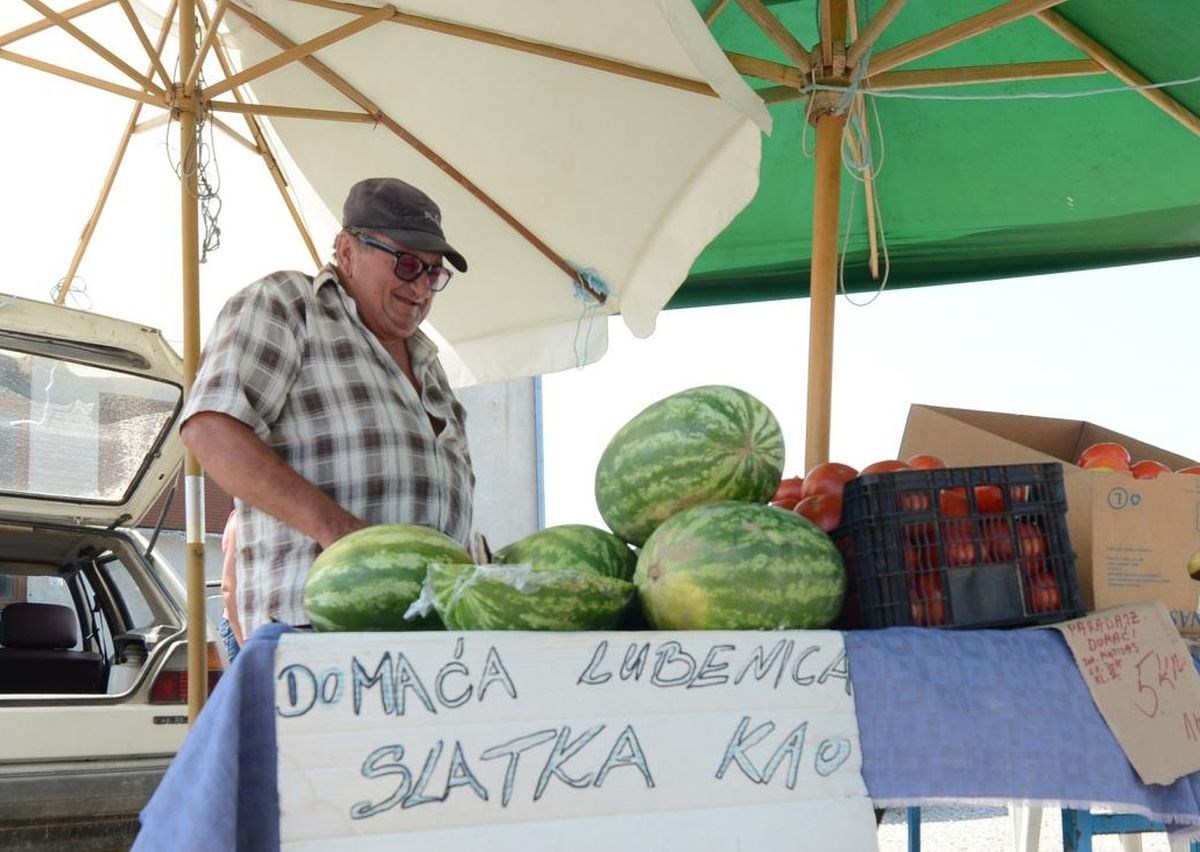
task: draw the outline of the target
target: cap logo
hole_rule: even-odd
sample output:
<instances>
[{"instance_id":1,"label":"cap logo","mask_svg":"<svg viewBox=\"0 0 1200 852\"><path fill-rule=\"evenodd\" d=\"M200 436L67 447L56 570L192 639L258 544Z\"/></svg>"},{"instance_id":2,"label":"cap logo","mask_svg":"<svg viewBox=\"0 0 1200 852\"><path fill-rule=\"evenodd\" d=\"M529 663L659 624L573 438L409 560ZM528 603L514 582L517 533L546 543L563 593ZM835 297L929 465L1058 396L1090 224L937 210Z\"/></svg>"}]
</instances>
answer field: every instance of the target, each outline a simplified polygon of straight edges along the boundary
<instances>
[{"instance_id":1,"label":"cap logo","mask_svg":"<svg viewBox=\"0 0 1200 852\"><path fill-rule=\"evenodd\" d=\"M440 226L440 218L431 211L429 210L422 210L422 216L423 218L431 221Z\"/></svg>"}]
</instances>

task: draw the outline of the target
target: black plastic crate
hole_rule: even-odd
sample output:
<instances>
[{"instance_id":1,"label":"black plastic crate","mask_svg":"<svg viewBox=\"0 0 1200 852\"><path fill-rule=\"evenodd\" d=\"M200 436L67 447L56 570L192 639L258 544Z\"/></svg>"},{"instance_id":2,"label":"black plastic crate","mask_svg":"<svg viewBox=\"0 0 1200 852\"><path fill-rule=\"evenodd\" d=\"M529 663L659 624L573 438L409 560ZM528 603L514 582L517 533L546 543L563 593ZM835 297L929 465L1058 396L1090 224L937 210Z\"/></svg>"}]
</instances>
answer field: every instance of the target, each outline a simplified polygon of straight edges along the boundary
<instances>
[{"instance_id":1,"label":"black plastic crate","mask_svg":"<svg viewBox=\"0 0 1200 852\"><path fill-rule=\"evenodd\" d=\"M1066 521L1066 503L1061 464L1049 463L902 471L862 476L845 483L842 524L833 536L845 559L850 582L841 627L929 626L934 627L1009 627L1051 623L1080 616L1084 613Z\"/></svg>"}]
</instances>

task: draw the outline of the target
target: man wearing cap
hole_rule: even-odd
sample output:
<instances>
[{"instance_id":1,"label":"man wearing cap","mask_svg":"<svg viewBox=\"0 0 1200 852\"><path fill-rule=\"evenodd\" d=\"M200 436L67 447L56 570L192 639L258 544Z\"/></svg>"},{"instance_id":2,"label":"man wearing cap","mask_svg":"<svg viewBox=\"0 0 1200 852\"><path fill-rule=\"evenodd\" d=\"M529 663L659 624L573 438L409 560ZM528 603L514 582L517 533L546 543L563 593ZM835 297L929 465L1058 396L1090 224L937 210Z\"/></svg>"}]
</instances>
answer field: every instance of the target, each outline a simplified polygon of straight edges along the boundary
<instances>
[{"instance_id":1,"label":"man wearing cap","mask_svg":"<svg viewBox=\"0 0 1200 852\"><path fill-rule=\"evenodd\" d=\"M407 522L436 528L465 544L470 534L474 478L465 433L465 412L450 388L433 343L417 328L452 275L443 260L465 273L467 262L444 238L439 207L421 191L395 178L373 178L354 184L344 204L342 229L334 242L334 260L313 277L297 272L277 272L250 285L228 300L209 335L196 379L183 413L181 437L209 474L236 499L239 564L237 610L245 636L271 620L306 626L302 592L313 558L337 539L366 525Z\"/></svg>"}]
</instances>

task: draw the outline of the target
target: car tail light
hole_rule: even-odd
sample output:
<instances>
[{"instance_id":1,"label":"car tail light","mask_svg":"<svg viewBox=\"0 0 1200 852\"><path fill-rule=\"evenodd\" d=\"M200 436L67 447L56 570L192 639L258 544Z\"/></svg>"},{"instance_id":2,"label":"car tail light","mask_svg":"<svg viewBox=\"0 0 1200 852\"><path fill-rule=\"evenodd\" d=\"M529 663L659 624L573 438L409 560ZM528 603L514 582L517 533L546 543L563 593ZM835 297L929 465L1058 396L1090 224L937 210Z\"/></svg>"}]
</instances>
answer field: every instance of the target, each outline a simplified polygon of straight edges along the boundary
<instances>
[{"instance_id":1,"label":"car tail light","mask_svg":"<svg viewBox=\"0 0 1200 852\"><path fill-rule=\"evenodd\" d=\"M188 681L186 645L181 643L173 652L156 676L150 688L149 702L153 704L187 704ZM224 661L216 643L211 641L207 645L208 690L211 695L224 671Z\"/></svg>"}]
</instances>

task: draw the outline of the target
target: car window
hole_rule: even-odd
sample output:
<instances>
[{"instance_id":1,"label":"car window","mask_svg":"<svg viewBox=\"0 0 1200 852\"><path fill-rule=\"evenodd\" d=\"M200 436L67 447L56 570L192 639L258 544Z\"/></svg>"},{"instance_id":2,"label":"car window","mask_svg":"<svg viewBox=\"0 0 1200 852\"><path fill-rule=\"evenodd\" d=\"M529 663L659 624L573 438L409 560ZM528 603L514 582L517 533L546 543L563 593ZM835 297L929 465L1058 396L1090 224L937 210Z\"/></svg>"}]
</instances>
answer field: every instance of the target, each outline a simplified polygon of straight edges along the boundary
<instances>
[{"instance_id":1,"label":"car window","mask_svg":"<svg viewBox=\"0 0 1200 852\"><path fill-rule=\"evenodd\" d=\"M84 590L87 604L91 611L89 621L94 632L93 636L99 644L99 651L107 657L111 657L114 649L113 634L103 606L90 579L85 572L81 571L78 576Z\"/></svg>"},{"instance_id":2,"label":"car window","mask_svg":"<svg viewBox=\"0 0 1200 852\"><path fill-rule=\"evenodd\" d=\"M126 630L150 627L155 624L156 620L143 592L126 565L114 556L99 567L108 581L109 586L115 590L125 608L124 616L127 620Z\"/></svg>"}]
</instances>

